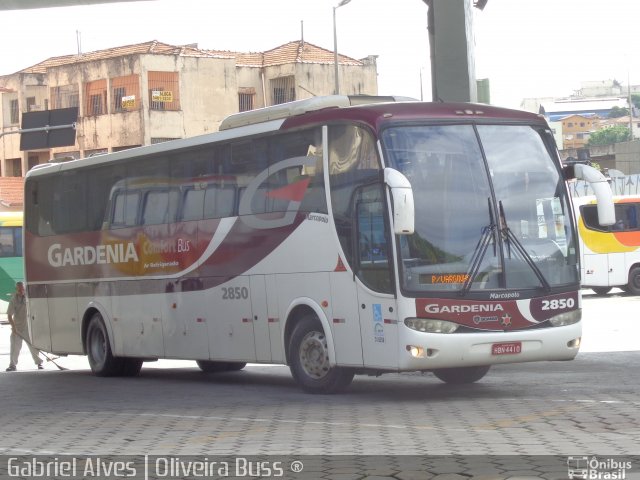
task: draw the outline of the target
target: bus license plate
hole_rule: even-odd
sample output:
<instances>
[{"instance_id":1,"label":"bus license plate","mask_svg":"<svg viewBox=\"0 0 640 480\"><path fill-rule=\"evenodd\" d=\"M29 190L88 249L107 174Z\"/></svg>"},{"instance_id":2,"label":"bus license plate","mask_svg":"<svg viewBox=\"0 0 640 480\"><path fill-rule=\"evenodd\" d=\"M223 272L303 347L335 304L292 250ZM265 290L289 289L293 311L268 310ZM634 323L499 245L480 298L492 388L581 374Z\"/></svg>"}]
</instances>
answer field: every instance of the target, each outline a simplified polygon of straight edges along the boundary
<instances>
[{"instance_id":1,"label":"bus license plate","mask_svg":"<svg viewBox=\"0 0 640 480\"><path fill-rule=\"evenodd\" d=\"M507 343L496 343L492 345L492 355L498 355L519 354L522 350L522 346L521 342L509 342Z\"/></svg>"}]
</instances>

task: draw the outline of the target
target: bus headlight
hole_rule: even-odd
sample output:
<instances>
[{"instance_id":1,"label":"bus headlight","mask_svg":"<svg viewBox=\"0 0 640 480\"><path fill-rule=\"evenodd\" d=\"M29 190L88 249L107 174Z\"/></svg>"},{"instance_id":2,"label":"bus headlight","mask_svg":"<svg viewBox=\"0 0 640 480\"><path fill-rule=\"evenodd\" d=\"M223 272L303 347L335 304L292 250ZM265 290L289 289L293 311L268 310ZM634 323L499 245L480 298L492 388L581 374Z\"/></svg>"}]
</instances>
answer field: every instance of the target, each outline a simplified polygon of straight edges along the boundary
<instances>
[{"instance_id":1,"label":"bus headlight","mask_svg":"<svg viewBox=\"0 0 640 480\"><path fill-rule=\"evenodd\" d=\"M407 327L417 331L431 333L453 333L458 329L459 325L452 322L434 319L416 318L407 318L404 322Z\"/></svg>"},{"instance_id":2,"label":"bus headlight","mask_svg":"<svg viewBox=\"0 0 640 480\"><path fill-rule=\"evenodd\" d=\"M565 326L575 324L581 320L581 309L577 309L572 311L563 313L550 318L549 321L550 324L555 327Z\"/></svg>"}]
</instances>

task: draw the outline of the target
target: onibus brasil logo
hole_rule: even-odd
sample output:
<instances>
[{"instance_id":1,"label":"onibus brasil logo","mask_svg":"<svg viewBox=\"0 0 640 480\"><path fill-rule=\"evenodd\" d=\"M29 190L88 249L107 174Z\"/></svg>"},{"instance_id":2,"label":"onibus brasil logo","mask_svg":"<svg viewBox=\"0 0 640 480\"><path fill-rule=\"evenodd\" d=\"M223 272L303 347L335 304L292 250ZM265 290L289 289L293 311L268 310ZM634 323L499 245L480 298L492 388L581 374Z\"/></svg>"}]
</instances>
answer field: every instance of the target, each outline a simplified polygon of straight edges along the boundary
<instances>
[{"instance_id":1,"label":"onibus brasil logo","mask_svg":"<svg viewBox=\"0 0 640 480\"><path fill-rule=\"evenodd\" d=\"M598 458L595 456L570 456L567 458L568 474L568 479L597 480L626 480L628 471L633 467L630 461L619 460L612 458Z\"/></svg>"}]
</instances>

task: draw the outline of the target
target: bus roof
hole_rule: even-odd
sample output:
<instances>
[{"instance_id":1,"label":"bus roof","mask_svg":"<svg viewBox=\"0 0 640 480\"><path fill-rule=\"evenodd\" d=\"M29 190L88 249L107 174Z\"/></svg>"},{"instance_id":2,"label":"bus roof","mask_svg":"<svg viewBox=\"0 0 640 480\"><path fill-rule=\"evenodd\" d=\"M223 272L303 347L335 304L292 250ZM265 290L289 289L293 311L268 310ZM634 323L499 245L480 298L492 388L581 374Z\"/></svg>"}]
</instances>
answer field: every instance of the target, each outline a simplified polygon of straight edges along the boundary
<instances>
[{"instance_id":1,"label":"bus roof","mask_svg":"<svg viewBox=\"0 0 640 480\"><path fill-rule=\"evenodd\" d=\"M408 121L428 120L452 122L507 122L546 125L544 117L538 114L481 104L462 103L422 102L402 97L340 96L313 97L312 98L264 108L232 115L223 120L219 131L184 139L180 139L62 163L54 163L38 166L27 173L26 178L96 165L171 151L193 148L211 143L247 137L260 134L343 120L367 124L376 130L384 123L390 121Z\"/></svg>"}]
</instances>

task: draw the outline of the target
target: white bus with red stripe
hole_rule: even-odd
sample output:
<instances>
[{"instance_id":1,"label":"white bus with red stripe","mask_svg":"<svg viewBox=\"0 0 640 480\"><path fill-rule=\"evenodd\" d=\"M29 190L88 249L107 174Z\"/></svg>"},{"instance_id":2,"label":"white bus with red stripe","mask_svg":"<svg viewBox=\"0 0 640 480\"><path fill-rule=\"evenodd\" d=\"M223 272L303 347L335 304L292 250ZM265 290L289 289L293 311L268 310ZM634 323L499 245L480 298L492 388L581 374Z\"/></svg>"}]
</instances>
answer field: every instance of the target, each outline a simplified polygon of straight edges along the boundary
<instances>
[{"instance_id":1,"label":"white bus with red stripe","mask_svg":"<svg viewBox=\"0 0 640 480\"><path fill-rule=\"evenodd\" d=\"M204 372L238 370L248 362L287 364L301 388L311 392L336 392L349 384L355 374L429 370L445 382L472 382L482 377L492 364L575 358L581 339L580 277L575 223L553 137L544 120L537 115L483 105L430 103L375 98L334 96L321 97L234 115L223 121L220 132L34 169L27 174L25 189L25 260L32 341L39 349L58 354L87 354L92 371L99 376L136 375L144 361L163 358L195 360ZM607 180L582 165L573 174L592 180L602 193ZM601 221L607 223L607 198L603 193Z\"/></svg>"}]
</instances>

